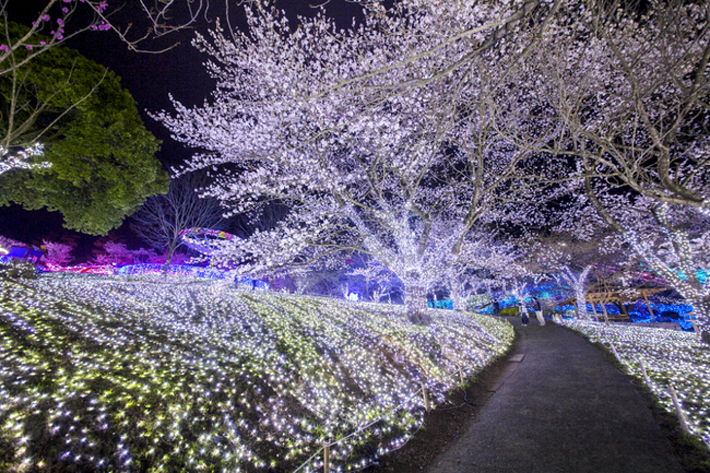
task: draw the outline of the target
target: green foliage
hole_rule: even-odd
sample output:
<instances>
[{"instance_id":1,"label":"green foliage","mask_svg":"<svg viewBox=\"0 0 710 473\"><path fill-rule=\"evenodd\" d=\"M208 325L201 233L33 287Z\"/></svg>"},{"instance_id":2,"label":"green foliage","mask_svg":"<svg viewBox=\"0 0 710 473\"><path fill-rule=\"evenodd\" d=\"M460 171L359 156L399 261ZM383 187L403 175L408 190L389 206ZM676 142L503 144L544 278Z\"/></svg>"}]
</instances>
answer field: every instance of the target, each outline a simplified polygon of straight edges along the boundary
<instances>
[{"instance_id":1,"label":"green foliage","mask_svg":"<svg viewBox=\"0 0 710 473\"><path fill-rule=\"evenodd\" d=\"M499 315L504 316L518 316L519 314L519 310L516 305L511 307L508 307L501 309Z\"/></svg>"},{"instance_id":2,"label":"green foliage","mask_svg":"<svg viewBox=\"0 0 710 473\"><path fill-rule=\"evenodd\" d=\"M57 47L37 56L17 71L22 80L11 74L0 76L0 107L2 114L0 133L4 133L5 142L16 148L38 141L45 145L45 155L40 160L52 162L51 168L38 170L16 170L0 176L0 204L17 203L30 210L42 208L61 211L67 228L91 234L103 234L120 225L125 217L137 210L148 196L166 192L170 180L154 155L159 150L159 142L143 125L134 100L128 91L121 88L119 78L114 74L70 49ZM11 114L15 124L23 123L22 130L8 125ZM10 107L13 96L16 103L23 103L22 110Z\"/></svg>"}]
</instances>

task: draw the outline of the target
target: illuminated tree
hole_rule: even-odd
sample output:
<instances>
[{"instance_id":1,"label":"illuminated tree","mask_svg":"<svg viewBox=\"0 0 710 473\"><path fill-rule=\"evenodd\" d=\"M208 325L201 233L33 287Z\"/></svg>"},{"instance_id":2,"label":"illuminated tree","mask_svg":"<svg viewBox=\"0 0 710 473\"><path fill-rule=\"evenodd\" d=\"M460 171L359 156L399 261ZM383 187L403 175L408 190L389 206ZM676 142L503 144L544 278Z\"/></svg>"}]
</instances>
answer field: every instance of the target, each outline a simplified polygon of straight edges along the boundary
<instances>
[{"instance_id":1,"label":"illuminated tree","mask_svg":"<svg viewBox=\"0 0 710 473\"><path fill-rule=\"evenodd\" d=\"M529 282L533 273L522 264L525 257L525 252L520 250L513 242L511 237L493 233L488 229L478 229L470 233L455 262L449 266L441 284L449 289L455 310L465 310L465 300L472 294L483 288L490 292L490 286L502 288L505 293L508 287Z\"/></svg>"},{"instance_id":2,"label":"illuminated tree","mask_svg":"<svg viewBox=\"0 0 710 473\"><path fill-rule=\"evenodd\" d=\"M706 330L710 313L710 284L699 275L710 265L708 257L708 218L691 206L660 203L650 198L633 194L609 193L609 189L602 182L589 187L587 194L581 193L578 200L566 214L567 219L564 225L573 232L589 238L606 230L616 231L618 243L628 253L624 256L628 265L638 268L638 258L642 259L663 283L673 288L693 306L701 326ZM605 255L597 253L596 259L603 260Z\"/></svg>"},{"instance_id":3,"label":"illuminated tree","mask_svg":"<svg viewBox=\"0 0 710 473\"><path fill-rule=\"evenodd\" d=\"M364 265L353 268L348 272L348 276L361 277L365 284L362 296L362 300L374 300L375 302L379 302L379 297L382 293L378 289L380 280L387 280L390 276L389 271L378 262L375 260L369 259L364 262ZM370 298L371 290L377 292L378 298Z\"/></svg>"},{"instance_id":4,"label":"illuminated tree","mask_svg":"<svg viewBox=\"0 0 710 473\"><path fill-rule=\"evenodd\" d=\"M133 258L131 252L124 243L115 242L111 240L107 240L101 244L96 244L101 251L96 255L91 264L102 265L116 265L129 264L133 263Z\"/></svg>"},{"instance_id":5,"label":"illuminated tree","mask_svg":"<svg viewBox=\"0 0 710 473\"><path fill-rule=\"evenodd\" d=\"M63 267L67 265L72 259L71 252L73 248L71 245L57 242L51 242L43 239L43 246L45 251L44 258L45 262L51 265Z\"/></svg>"},{"instance_id":6,"label":"illuminated tree","mask_svg":"<svg viewBox=\"0 0 710 473\"><path fill-rule=\"evenodd\" d=\"M587 216L583 213L570 212L566 216L575 222L570 223L565 221L551 233L544 235L536 235L531 238L525 249L527 254L524 265L533 272L555 280L560 288L569 288L575 295L578 317L582 319L588 319L586 308L586 293L589 282L607 280L610 276L623 274L629 261L628 252L621 250L618 236L610 232L594 218L592 226L581 223Z\"/></svg>"},{"instance_id":7,"label":"illuminated tree","mask_svg":"<svg viewBox=\"0 0 710 473\"><path fill-rule=\"evenodd\" d=\"M535 90L527 97L538 102L539 113L530 117L525 127L519 127L514 139L518 145L553 155L566 155L575 166L567 166L569 180L578 179L578 189L569 188L575 196L566 223L580 239L587 240L608 228L619 234L629 249L642 258L675 289L692 303L704 325L708 322L708 293L695 274L705 264L703 253L693 251L692 242L704 239L704 229L691 223L702 220L710 207L708 172L709 91L710 27L707 4L671 0L667 2L604 2L566 3L560 6L555 18L523 57L524 68ZM546 135L540 130L555 130Z\"/></svg>"},{"instance_id":8,"label":"illuminated tree","mask_svg":"<svg viewBox=\"0 0 710 473\"><path fill-rule=\"evenodd\" d=\"M590 182L604 182L607 188L625 188L658 202L691 206L706 214L710 208L708 166L710 119L710 76L708 69L710 58L710 12L707 4L670 0L647 2L602 2L568 6L583 11L577 20L549 25L549 34L538 42L526 59L546 99L546 112L558 119L563 132L558 135L555 148L547 148L551 152L562 152L577 157L580 169ZM572 18L576 16L564 6L560 12Z\"/></svg>"},{"instance_id":9,"label":"illuminated tree","mask_svg":"<svg viewBox=\"0 0 710 473\"><path fill-rule=\"evenodd\" d=\"M537 218L531 206L556 193L544 186L555 181L553 159L541 161L534 151L520 148L498 131L513 111L520 116L530 113L507 83L513 78L515 54L501 57L499 49L476 55L459 72L442 75L406 94L380 90L383 84L403 82L435 72L471 46L467 43L413 63L366 78L373 66L382 68L423 47L434 47L439 37L426 29L429 21L435 21L434 29L446 26L431 11L419 16L388 17L392 26L407 32L404 36L386 33L377 16L339 37L333 24L322 15L300 21L299 28L292 32L282 13L261 10L256 2L247 12L250 31L227 36L218 28L210 40L197 36L196 46L209 55L208 69L218 83L210 104L190 109L175 101L176 114L163 112L156 115L172 132L176 139L201 150L185 169L210 169L216 181L208 193L220 199L234 214L255 212L275 201L285 204L290 213L275 227L229 243L214 257L231 260L247 271L258 273L299 261L305 264L338 251L358 251L375 259L399 278L405 287L405 300L412 320L425 319L426 293L457 260L475 228L492 228L491 223L510 219L522 224ZM416 31L427 31L427 36L411 41ZM359 78L349 84L342 82L349 77Z\"/></svg>"}]
</instances>

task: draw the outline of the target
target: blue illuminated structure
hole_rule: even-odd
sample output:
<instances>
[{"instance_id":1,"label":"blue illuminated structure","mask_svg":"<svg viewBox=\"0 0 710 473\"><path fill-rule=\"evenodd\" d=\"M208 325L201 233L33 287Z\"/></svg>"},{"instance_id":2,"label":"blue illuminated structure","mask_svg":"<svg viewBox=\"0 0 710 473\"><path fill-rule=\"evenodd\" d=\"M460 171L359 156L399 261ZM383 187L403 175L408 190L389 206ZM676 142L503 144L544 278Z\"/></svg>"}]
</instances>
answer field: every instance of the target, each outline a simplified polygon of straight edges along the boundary
<instances>
[{"instance_id":1,"label":"blue illuminated structure","mask_svg":"<svg viewBox=\"0 0 710 473\"><path fill-rule=\"evenodd\" d=\"M427 304L429 308L454 310L453 301L450 299L444 299L442 300L432 301L428 301Z\"/></svg>"},{"instance_id":2,"label":"blue illuminated structure","mask_svg":"<svg viewBox=\"0 0 710 473\"><path fill-rule=\"evenodd\" d=\"M13 246L6 255L0 256L0 262L10 263L14 261L22 261L29 262L33 264L37 264L42 256L44 254L40 251L29 248Z\"/></svg>"},{"instance_id":3,"label":"blue illuminated structure","mask_svg":"<svg viewBox=\"0 0 710 473\"><path fill-rule=\"evenodd\" d=\"M696 318L691 314L693 310L692 306L684 304L663 304L651 303L654 315L650 314L647 307L643 304L638 303L630 305L628 311L631 324L632 323L674 322L679 324L684 331L694 331L691 320ZM619 308L613 304L607 304L605 307L609 315L620 315ZM558 306L554 309L561 312L574 312L574 305L570 305ZM595 308L600 315L602 313L600 304L596 304ZM587 304L587 311L589 314L593 313L591 304Z\"/></svg>"}]
</instances>

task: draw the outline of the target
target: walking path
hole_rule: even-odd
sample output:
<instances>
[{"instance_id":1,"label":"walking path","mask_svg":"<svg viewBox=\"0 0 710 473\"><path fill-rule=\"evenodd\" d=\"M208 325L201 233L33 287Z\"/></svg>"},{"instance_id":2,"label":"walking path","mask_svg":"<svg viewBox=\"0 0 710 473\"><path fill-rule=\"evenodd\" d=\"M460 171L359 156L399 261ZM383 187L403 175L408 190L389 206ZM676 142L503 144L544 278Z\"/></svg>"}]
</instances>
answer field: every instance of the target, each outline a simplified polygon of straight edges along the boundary
<instances>
[{"instance_id":1,"label":"walking path","mask_svg":"<svg viewBox=\"0 0 710 473\"><path fill-rule=\"evenodd\" d=\"M576 334L549 322L542 328L532 319L529 326L522 327L519 319L508 319L514 324L521 341L520 348L508 362L508 366L500 380L491 390L495 391L482 408L471 429L446 452L434 461L427 473L576 473L581 472L608 473L682 473L683 469L674 458L668 441L662 434L640 392L629 382L628 378L607 361L598 349Z\"/></svg>"}]
</instances>

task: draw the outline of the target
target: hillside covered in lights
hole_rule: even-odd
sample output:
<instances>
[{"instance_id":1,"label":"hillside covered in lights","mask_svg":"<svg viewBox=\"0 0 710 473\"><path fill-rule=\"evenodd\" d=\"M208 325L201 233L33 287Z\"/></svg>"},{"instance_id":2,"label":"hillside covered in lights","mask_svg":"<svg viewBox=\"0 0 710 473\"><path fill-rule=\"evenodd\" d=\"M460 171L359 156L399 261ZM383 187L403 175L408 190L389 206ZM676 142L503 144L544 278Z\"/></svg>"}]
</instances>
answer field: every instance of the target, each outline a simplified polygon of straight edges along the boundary
<instances>
[{"instance_id":1,"label":"hillside covered in lights","mask_svg":"<svg viewBox=\"0 0 710 473\"><path fill-rule=\"evenodd\" d=\"M353 304L346 301L243 291L233 285L156 277L137 282L118 277L90 276L67 278L46 276L34 281L0 283L0 466L8 471L297 471L316 471L322 464L321 448L326 437L332 442L331 456L336 472L358 469L383 453L401 445L422 423L424 408L422 385L434 404L444 402L444 394L464 377L471 376L509 347L513 337L513 327L490 318L451 311L432 311L433 323L425 327L408 324L401 305Z\"/></svg>"}]
</instances>

